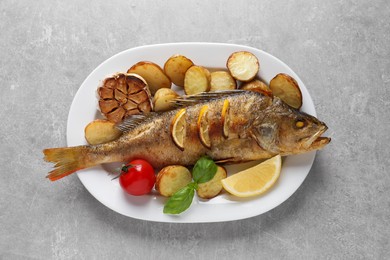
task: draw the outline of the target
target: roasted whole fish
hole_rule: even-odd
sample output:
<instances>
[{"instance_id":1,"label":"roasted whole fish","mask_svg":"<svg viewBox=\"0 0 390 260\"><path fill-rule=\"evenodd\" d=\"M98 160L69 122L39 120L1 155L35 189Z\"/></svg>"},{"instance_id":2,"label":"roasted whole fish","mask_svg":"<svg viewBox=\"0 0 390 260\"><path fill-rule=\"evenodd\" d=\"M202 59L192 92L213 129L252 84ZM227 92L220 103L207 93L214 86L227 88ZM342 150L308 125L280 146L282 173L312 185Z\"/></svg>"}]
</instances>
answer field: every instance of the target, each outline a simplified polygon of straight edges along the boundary
<instances>
[{"instance_id":1,"label":"roasted whole fish","mask_svg":"<svg viewBox=\"0 0 390 260\"><path fill-rule=\"evenodd\" d=\"M47 177L53 181L68 175L78 170L105 163L129 161L136 158L144 159L151 163L154 167L159 168L169 165L193 165L203 155L207 155L217 162L226 162L233 163L270 158L278 153L283 156L303 153L320 149L330 142L330 138L320 136L327 130L327 126L316 118L288 106L276 97L272 98L255 92L235 90L229 91L204 93L192 96L183 97L175 101L178 109L162 113L153 113L143 116L132 116L117 127L125 132L118 140L100 145L85 145L73 147L44 149L45 161L55 163L55 169L50 172ZM181 127L182 139L182 147L174 141L173 125L180 111L183 115L184 123ZM203 121L208 123L207 127L199 128ZM200 122L200 114L204 120ZM207 114L202 112L207 108ZM203 139L209 140L206 144Z\"/></svg>"}]
</instances>

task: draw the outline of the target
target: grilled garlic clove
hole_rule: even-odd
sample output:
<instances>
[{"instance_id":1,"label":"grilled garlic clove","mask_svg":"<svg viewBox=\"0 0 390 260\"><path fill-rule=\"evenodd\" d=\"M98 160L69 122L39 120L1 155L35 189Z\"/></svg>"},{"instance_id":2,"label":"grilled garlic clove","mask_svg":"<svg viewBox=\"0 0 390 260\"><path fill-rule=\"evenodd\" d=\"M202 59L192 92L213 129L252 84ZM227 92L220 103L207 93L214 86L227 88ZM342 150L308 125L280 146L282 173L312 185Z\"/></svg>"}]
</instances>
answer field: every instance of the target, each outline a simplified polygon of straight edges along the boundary
<instances>
[{"instance_id":1,"label":"grilled garlic clove","mask_svg":"<svg viewBox=\"0 0 390 260\"><path fill-rule=\"evenodd\" d=\"M152 109L151 95L146 81L140 76L136 74L126 73L119 73L105 79L97 91L99 102L98 102L101 113L110 121L114 123L120 123L126 116L144 113L149 113Z\"/></svg>"}]
</instances>

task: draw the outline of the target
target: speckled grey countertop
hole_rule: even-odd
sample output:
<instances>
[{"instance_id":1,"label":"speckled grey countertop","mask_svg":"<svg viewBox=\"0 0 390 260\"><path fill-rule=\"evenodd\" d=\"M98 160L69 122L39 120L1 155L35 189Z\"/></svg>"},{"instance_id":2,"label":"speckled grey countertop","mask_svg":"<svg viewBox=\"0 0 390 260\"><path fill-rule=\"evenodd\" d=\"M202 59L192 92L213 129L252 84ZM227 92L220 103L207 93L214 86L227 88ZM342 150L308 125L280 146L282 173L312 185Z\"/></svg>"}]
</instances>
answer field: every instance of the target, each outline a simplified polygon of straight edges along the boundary
<instances>
[{"instance_id":1,"label":"speckled grey countertop","mask_svg":"<svg viewBox=\"0 0 390 260\"><path fill-rule=\"evenodd\" d=\"M390 3L386 1L234 1L101 1L18 1L2 0L0 4L0 134L0 163L1 167L0 196L0 259L184 259L348 259L387 259L390 255L390 159L390 21ZM50 166L43 162L41 149L66 145L67 116L73 97L86 76L103 61L120 51L140 45L184 41L221 42L244 44L267 51L287 63L301 78L309 90L317 110L318 117L329 124L328 134L333 140L327 148L318 153L311 171L301 187L284 203L263 215L235 222L207 224L169 224L145 222L120 215L100 204L82 185L75 174L53 184L44 178Z\"/></svg>"}]
</instances>

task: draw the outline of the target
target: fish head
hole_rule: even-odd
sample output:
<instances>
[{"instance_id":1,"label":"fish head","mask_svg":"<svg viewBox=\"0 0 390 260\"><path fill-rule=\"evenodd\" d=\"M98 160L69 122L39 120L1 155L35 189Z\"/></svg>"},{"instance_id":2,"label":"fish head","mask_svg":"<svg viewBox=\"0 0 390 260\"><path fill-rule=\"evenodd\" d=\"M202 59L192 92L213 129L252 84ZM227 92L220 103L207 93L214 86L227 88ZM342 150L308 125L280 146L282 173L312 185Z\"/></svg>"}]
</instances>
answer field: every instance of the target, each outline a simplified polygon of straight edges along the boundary
<instances>
[{"instance_id":1,"label":"fish head","mask_svg":"<svg viewBox=\"0 0 390 260\"><path fill-rule=\"evenodd\" d=\"M271 152L284 155L293 154L298 154L314 150L318 150L324 147L330 142L330 138L321 136L328 128L325 123L319 120L315 117L306 113L300 111L289 106L276 97L275 97L272 105L264 117L256 124L256 140L261 147Z\"/></svg>"},{"instance_id":2,"label":"fish head","mask_svg":"<svg viewBox=\"0 0 390 260\"><path fill-rule=\"evenodd\" d=\"M315 117L300 111L293 109L291 109L295 112L288 116L283 116L280 126L279 133L279 141L278 145L281 152L289 154L297 154L315 150L321 149L330 142L330 138L321 136L328 128L325 123L319 120Z\"/></svg>"}]
</instances>

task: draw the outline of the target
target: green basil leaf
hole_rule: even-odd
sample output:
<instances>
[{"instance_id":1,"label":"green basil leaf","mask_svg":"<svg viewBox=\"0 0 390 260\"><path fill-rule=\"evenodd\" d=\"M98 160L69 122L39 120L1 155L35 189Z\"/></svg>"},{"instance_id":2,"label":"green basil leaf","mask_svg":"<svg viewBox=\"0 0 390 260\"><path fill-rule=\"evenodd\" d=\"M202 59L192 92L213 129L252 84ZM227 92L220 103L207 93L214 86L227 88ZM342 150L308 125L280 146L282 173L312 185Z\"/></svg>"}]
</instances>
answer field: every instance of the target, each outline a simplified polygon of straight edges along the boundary
<instances>
[{"instance_id":1,"label":"green basil leaf","mask_svg":"<svg viewBox=\"0 0 390 260\"><path fill-rule=\"evenodd\" d=\"M187 185L188 186L193 189L196 190L198 189L198 184L196 182L192 182Z\"/></svg>"},{"instance_id":2,"label":"green basil leaf","mask_svg":"<svg viewBox=\"0 0 390 260\"><path fill-rule=\"evenodd\" d=\"M189 208L192 202L194 195L195 191L194 189L194 185L190 185L193 183L191 183L186 186L178 191L173 195L169 198L164 207L163 212L163 213L168 214L179 214Z\"/></svg>"},{"instance_id":3,"label":"green basil leaf","mask_svg":"<svg viewBox=\"0 0 390 260\"><path fill-rule=\"evenodd\" d=\"M210 158L205 156L202 156L196 163L193 168L192 173L193 178L196 183L204 183L212 179L215 175L217 171L217 166L214 161Z\"/></svg>"}]
</instances>

